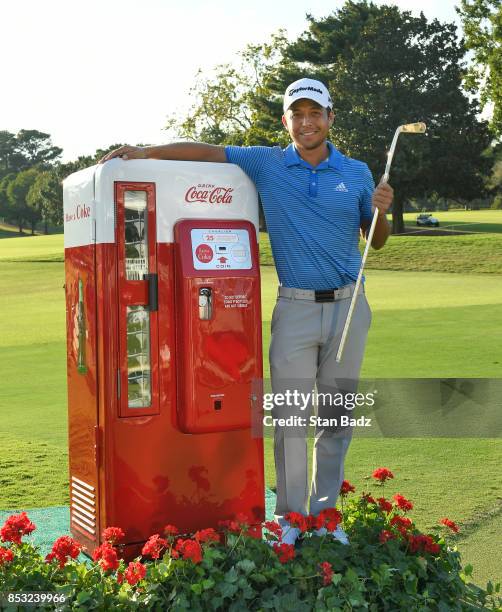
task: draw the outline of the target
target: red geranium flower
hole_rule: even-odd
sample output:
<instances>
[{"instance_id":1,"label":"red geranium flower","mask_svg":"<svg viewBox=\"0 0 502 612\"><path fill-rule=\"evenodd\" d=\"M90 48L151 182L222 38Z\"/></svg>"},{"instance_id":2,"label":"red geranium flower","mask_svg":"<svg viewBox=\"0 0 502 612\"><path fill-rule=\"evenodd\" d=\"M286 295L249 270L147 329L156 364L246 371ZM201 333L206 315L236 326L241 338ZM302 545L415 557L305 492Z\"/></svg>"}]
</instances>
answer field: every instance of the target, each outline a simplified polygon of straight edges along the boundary
<instances>
[{"instance_id":1,"label":"red geranium flower","mask_svg":"<svg viewBox=\"0 0 502 612\"><path fill-rule=\"evenodd\" d=\"M282 528L277 522L273 521L265 521L264 526L269 532L273 534L279 539L281 539L282 535Z\"/></svg>"},{"instance_id":2,"label":"red geranium flower","mask_svg":"<svg viewBox=\"0 0 502 612\"><path fill-rule=\"evenodd\" d=\"M376 504L377 503L375 499L368 493L363 493L362 495L362 499L363 499L368 503Z\"/></svg>"},{"instance_id":3,"label":"red geranium flower","mask_svg":"<svg viewBox=\"0 0 502 612\"><path fill-rule=\"evenodd\" d=\"M377 499L378 503L378 504L381 510L388 513L393 509L392 503L387 500L383 497Z\"/></svg>"},{"instance_id":4,"label":"red geranium flower","mask_svg":"<svg viewBox=\"0 0 502 612\"><path fill-rule=\"evenodd\" d=\"M295 557L295 550L294 545L282 543L273 543L273 549L278 556L280 563L286 563L291 560Z\"/></svg>"},{"instance_id":5,"label":"red geranium flower","mask_svg":"<svg viewBox=\"0 0 502 612\"><path fill-rule=\"evenodd\" d=\"M202 549L198 541L187 539L179 539L176 544L176 550L181 554L184 559L190 559L194 563L200 563L202 560Z\"/></svg>"},{"instance_id":6,"label":"red geranium flower","mask_svg":"<svg viewBox=\"0 0 502 612\"><path fill-rule=\"evenodd\" d=\"M208 528L203 530L197 531L194 535L195 540L201 543L210 542L219 542L220 538L217 532L212 528Z\"/></svg>"},{"instance_id":7,"label":"red geranium flower","mask_svg":"<svg viewBox=\"0 0 502 612\"><path fill-rule=\"evenodd\" d=\"M158 559L163 548L165 548L168 546L168 542L158 534L153 534L148 540L143 547L142 552L142 556L149 556L153 559Z\"/></svg>"},{"instance_id":8,"label":"red geranium flower","mask_svg":"<svg viewBox=\"0 0 502 612\"><path fill-rule=\"evenodd\" d=\"M107 541L112 545L126 536L123 531L120 527L108 527L103 530L102 534L103 540Z\"/></svg>"},{"instance_id":9,"label":"red geranium flower","mask_svg":"<svg viewBox=\"0 0 502 612\"><path fill-rule=\"evenodd\" d=\"M441 549L439 544L433 542L428 544L427 545L425 548L426 552L433 554L439 554Z\"/></svg>"},{"instance_id":10,"label":"red geranium flower","mask_svg":"<svg viewBox=\"0 0 502 612\"><path fill-rule=\"evenodd\" d=\"M250 523L248 518L245 514L241 513L238 513L235 518L236 521L242 526L248 526Z\"/></svg>"},{"instance_id":11,"label":"red geranium flower","mask_svg":"<svg viewBox=\"0 0 502 612\"><path fill-rule=\"evenodd\" d=\"M76 559L78 556L83 545L79 543L70 536L61 536L53 542L52 551L45 557L46 562L50 562L54 559L58 560L60 569L64 567L69 559L70 558Z\"/></svg>"},{"instance_id":12,"label":"red geranium flower","mask_svg":"<svg viewBox=\"0 0 502 612\"><path fill-rule=\"evenodd\" d=\"M19 514L8 517L0 531L1 540L5 542L9 541L17 544L21 544L21 539L23 535L28 535L34 531L36 527L29 519L25 511Z\"/></svg>"},{"instance_id":13,"label":"red geranium flower","mask_svg":"<svg viewBox=\"0 0 502 612\"><path fill-rule=\"evenodd\" d=\"M379 536L379 539L380 543L384 543L388 541L388 540L395 539L395 534L388 530L382 530Z\"/></svg>"},{"instance_id":14,"label":"red geranium flower","mask_svg":"<svg viewBox=\"0 0 502 612\"><path fill-rule=\"evenodd\" d=\"M179 532L179 530L173 525L169 525L171 524L164 526L164 534L167 536L176 536Z\"/></svg>"},{"instance_id":15,"label":"red geranium flower","mask_svg":"<svg viewBox=\"0 0 502 612\"><path fill-rule=\"evenodd\" d=\"M288 512L284 517L287 522L293 527L299 528L301 532L305 532L308 528L308 524L305 516L300 513L296 512Z\"/></svg>"},{"instance_id":16,"label":"red geranium flower","mask_svg":"<svg viewBox=\"0 0 502 612\"><path fill-rule=\"evenodd\" d=\"M0 547L0 566L7 562L12 562L14 558L13 550L2 547Z\"/></svg>"},{"instance_id":17,"label":"red geranium flower","mask_svg":"<svg viewBox=\"0 0 502 612\"><path fill-rule=\"evenodd\" d=\"M403 495L397 494L392 497L395 501L397 506L405 512L409 510L413 509L413 505L411 501L407 500Z\"/></svg>"},{"instance_id":18,"label":"red geranium flower","mask_svg":"<svg viewBox=\"0 0 502 612\"><path fill-rule=\"evenodd\" d=\"M411 519L401 516L398 515L391 518L390 523L392 525L407 530L411 529L413 525Z\"/></svg>"},{"instance_id":19,"label":"red geranium flower","mask_svg":"<svg viewBox=\"0 0 502 612\"><path fill-rule=\"evenodd\" d=\"M447 518L442 518L444 519L441 519L440 523L450 528L453 532L457 533L459 530L459 529L455 522Z\"/></svg>"},{"instance_id":20,"label":"red geranium flower","mask_svg":"<svg viewBox=\"0 0 502 612\"><path fill-rule=\"evenodd\" d=\"M394 476L392 472L388 469L383 467L377 469L373 472L372 477L380 481L380 482L384 482L388 479L394 478Z\"/></svg>"},{"instance_id":21,"label":"red geranium flower","mask_svg":"<svg viewBox=\"0 0 502 612\"><path fill-rule=\"evenodd\" d=\"M434 542L431 536L426 535L422 534L415 535L409 534L408 538L410 550L411 552L424 551L433 554L438 554L440 551L440 545Z\"/></svg>"},{"instance_id":22,"label":"red geranium flower","mask_svg":"<svg viewBox=\"0 0 502 612\"><path fill-rule=\"evenodd\" d=\"M242 530L241 526L237 521L233 520L221 520L218 522L218 526L223 528L230 532L235 533L240 533Z\"/></svg>"},{"instance_id":23,"label":"red geranium flower","mask_svg":"<svg viewBox=\"0 0 502 612\"><path fill-rule=\"evenodd\" d=\"M103 570L103 571L114 570L118 569L119 565L119 561L117 556L117 552L109 542L105 542L95 549L93 556L93 561L99 561L99 564Z\"/></svg>"},{"instance_id":24,"label":"red geranium flower","mask_svg":"<svg viewBox=\"0 0 502 612\"><path fill-rule=\"evenodd\" d=\"M326 586L330 584L332 580L333 574L333 570L332 566L328 561L320 563L320 567L323 575L323 585Z\"/></svg>"},{"instance_id":25,"label":"red geranium flower","mask_svg":"<svg viewBox=\"0 0 502 612\"><path fill-rule=\"evenodd\" d=\"M355 492L355 488L349 481L345 480L344 479L341 486L340 495L345 496L347 496L349 492Z\"/></svg>"},{"instance_id":26,"label":"red geranium flower","mask_svg":"<svg viewBox=\"0 0 502 612\"><path fill-rule=\"evenodd\" d=\"M260 526L256 525L257 526L250 527L245 533L247 536L261 541L262 539L262 535L260 530Z\"/></svg>"},{"instance_id":27,"label":"red geranium flower","mask_svg":"<svg viewBox=\"0 0 502 612\"><path fill-rule=\"evenodd\" d=\"M317 529L324 527L329 531L334 531L341 522L342 520L342 514L335 508L327 508L320 512L317 518Z\"/></svg>"},{"instance_id":28,"label":"red geranium flower","mask_svg":"<svg viewBox=\"0 0 502 612\"><path fill-rule=\"evenodd\" d=\"M127 569L125 571L125 578L130 585L134 585L141 580L146 577L146 566L139 562L130 562Z\"/></svg>"},{"instance_id":29,"label":"red geranium flower","mask_svg":"<svg viewBox=\"0 0 502 612\"><path fill-rule=\"evenodd\" d=\"M307 527L307 531L309 531L317 528L318 517L311 514L310 514L305 517Z\"/></svg>"}]
</instances>

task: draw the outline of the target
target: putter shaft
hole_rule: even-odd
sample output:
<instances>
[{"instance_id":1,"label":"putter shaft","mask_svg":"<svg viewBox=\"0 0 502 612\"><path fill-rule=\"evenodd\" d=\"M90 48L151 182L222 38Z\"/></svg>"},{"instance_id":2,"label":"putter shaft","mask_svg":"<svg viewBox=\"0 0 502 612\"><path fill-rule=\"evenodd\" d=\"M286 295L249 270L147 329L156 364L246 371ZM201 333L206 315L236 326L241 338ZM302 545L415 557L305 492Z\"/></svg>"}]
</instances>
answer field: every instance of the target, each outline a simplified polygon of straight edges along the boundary
<instances>
[{"instance_id":1,"label":"putter shaft","mask_svg":"<svg viewBox=\"0 0 502 612\"><path fill-rule=\"evenodd\" d=\"M338 364L341 360L358 294L362 278L364 267L375 229L378 216L378 210L376 206L368 234L366 244L362 258L361 264L355 286L341 338L336 357L336 361ZM427 130L424 122L416 122L418 123L405 124L398 127L395 131L391 146L388 153L386 166L384 174L381 179L380 184L388 182L392 162L398 138L401 132L408 133L423 133Z\"/></svg>"}]
</instances>

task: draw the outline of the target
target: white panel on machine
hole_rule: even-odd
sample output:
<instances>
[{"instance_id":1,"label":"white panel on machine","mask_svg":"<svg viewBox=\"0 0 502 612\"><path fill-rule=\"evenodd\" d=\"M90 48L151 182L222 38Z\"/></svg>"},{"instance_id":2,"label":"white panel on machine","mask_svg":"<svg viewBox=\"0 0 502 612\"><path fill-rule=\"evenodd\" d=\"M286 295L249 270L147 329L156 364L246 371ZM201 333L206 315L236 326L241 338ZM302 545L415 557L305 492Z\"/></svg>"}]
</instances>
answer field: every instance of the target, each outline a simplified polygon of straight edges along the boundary
<instances>
[{"instance_id":1,"label":"white panel on machine","mask_svg":"<svg viewBox=\"0 0 502 612\"><path fill-rule=\"evenodd\" d=\"M226 269L230 270L243 269L251 269L252 265L248 230L243 229L203 228L193 228L191 232L191 239L193 263L196 270L205 270Z\"/></svg>"},{"instance_id":2,"label":"white panel on machine","mask_svg":"<svg viewBox=\"0 0 502 612\"><path fill-rule=\"evenodd\" d=\"M87 245L93 243L115 243L115 182L138 182L155 183L157 242L173 243L173 226L181 219L189 218L226 219L246 219L254 224L258 236L259 228L257 192L253 183L242 170L233 164L221 163L156 160L123 160L116 158L103 164L99 164L72 174L63 182L64 192L64 216L65 248Z\"/></svg>"},{"instance_id":3,"label":"white panel on machine","mask_svg":"<svg viewBox=\"0 0 502 612\"><path fill-rule=\"evenodd\" d=\"M94 191L94 166L71 174L63 183L63 207L64 229L64 244L65 248L76 247L91 244L95 240L94 231L95 210Z\"/></svg>"}]
</instances>

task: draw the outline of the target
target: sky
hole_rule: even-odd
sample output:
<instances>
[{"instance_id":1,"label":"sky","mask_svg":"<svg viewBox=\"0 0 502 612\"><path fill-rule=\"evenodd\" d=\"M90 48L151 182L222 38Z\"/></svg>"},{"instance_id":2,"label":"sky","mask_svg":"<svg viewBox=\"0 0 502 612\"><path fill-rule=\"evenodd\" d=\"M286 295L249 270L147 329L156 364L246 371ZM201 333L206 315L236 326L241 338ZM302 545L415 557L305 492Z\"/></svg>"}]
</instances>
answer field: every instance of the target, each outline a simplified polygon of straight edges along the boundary
<instances>
[{"instance_id":1,"label":"sky","mask_svg":"<svg viewBox=\"0 0 502 612\"><path fill-rule=\"evenodd\" d=\"M283 28L291 40L306 29L306 13L323 18L344 4L343 0L253 0L244 4L234 0L142 0L44 0L3 0L0 5L0 21L3 25L0 40L0 66L2 82L0 97L0 129L15 133L22 129L34 129L50 134L53 144L63 148L62 161L69 161L116 143L137 143L160 144L170 140L165 128L168 116L184 114L190 107L189 91L199 69L208 73L216 64L234 62L237 53L249 43L267 42L273 32ZM376 4L394 4L417 15L422 11L428 19L460 23L452 0L376 0Z\"/></svg>"}]
</instances>

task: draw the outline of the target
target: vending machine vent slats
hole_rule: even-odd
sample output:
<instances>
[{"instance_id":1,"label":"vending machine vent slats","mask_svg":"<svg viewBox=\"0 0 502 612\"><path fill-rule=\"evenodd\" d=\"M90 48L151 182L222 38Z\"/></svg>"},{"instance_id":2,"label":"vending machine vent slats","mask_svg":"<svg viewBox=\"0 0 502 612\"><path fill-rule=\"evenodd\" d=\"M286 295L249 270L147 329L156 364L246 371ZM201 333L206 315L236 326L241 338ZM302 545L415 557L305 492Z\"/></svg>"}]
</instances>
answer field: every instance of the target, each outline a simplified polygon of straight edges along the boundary
<instances>
[{"instance_id":1,"label":"vending machine vent slats","mask_svg":"<svg viewBox=\"0 0 502 612\"><path fill-rule=\"evenodd\" d=\"M72 498L72 506L75 510L82 514L86 516L93 521L94 521L95 517L93 509L88 507L87 505L83 503L79 500L75 498Z\"/></svg>"},{"instance_id":2,"label":"vending machine vent slats","mask_svg":"<svg viewBox=\"0 0 502 612\"><path fill-rule=\"evenodd\" d=\"M82 523L76 518L72 516L71 520L72 526L76 529L81 532L83 532L86 537L90 537L89 536L90 533L92 537L91 539L95 539L95 529L90 529L89 527Z\"/></svg>"},{"instance_id":3,"label":"vending machine vent slats","mask_svg":"<svg viewBox=\"0 0 502 612\"><path fill-rule=\"evenodd\" d=\"M75 507L73 507L73 519L76 520L78 519L90 527L94 533L94 529L95 525L94 521L89 519L85 516L79 513Z\"/></svg>"},{"instance_id":4,"label":"vending machine vent slats","mask_svg":"<svg viewBox=\"0 0 502 612\"><path fill-rule=\"evenodd\" d=\"M96 529L95 496L95 488L79 479L72 477L71 482L71 522L82 529L91 534L94 540Z\"/></svg>"}]
</instances>

